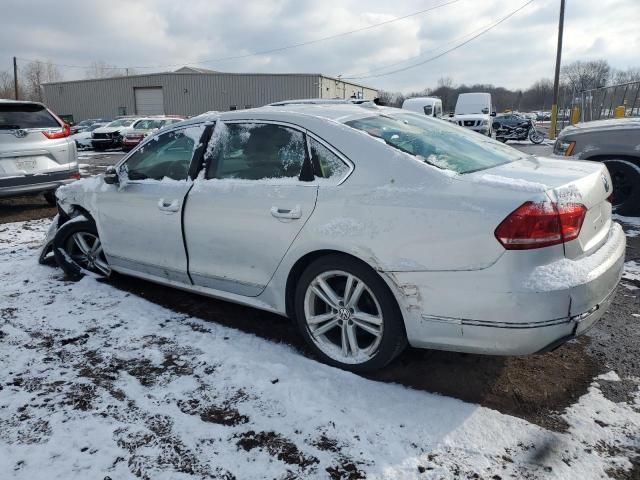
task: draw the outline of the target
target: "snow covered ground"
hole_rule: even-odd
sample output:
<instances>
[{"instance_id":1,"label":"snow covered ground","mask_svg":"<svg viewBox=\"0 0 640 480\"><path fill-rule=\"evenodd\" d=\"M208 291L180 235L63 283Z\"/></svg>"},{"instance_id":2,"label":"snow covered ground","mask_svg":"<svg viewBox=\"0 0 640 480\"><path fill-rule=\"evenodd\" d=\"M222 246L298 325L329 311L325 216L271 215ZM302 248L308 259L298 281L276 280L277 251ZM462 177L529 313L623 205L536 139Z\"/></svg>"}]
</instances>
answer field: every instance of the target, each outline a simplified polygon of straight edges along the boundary
<instances>
[{"instance_id":1,"label":"snow covered ground","mask_svg":"<svg viewBox=\"0 0 640 480\"><path fill-rule=\"evenodd\" d=\"M564 433L553 432L519 419L473 404L388 383L376 382L319 364L288 347L209 322L176 313L90 277L73 284L64 280L61 270L37 264L37 250L49 221L41 220L0 225L0 477L26 479L116 479L133 478L166 479L218 478L225 479L293 478L384 479L522 478L595 479L630 468L628 457L640 447L640 397L636 391L633 403L615 403L603 397L598 381L619 381L614 371L594 381L588 392L562 414L570 428Z\"/></svg>"}]
</instances>

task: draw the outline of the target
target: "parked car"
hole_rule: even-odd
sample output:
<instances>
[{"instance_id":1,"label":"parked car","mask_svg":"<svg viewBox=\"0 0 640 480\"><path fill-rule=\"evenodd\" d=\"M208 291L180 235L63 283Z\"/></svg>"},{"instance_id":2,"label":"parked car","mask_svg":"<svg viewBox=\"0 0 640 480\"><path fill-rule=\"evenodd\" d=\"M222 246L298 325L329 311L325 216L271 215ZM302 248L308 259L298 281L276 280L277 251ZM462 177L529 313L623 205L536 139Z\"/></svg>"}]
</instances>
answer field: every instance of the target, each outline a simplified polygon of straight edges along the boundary
<instances>
[{"instance_id":1,"label":"parked car","mask_svg":"<svg viewBox=\"0 0 640 480\"><path fill-rule=\"evenodd\" d=\"M179 117L155 117L151 118L144 118L137 121L132 125L132 129L123 135L122 144L122 151L129 151L143 140L146 136L155 131L166 126L176 123L181 122L183 119Z\"/></svg>"},{"instance_id":2,"label":"parked car","mask_svg":"<svg viewBox=\"0 0 640 480\"><path fill-rule=\"evenodd\" d=\"M78 278L88 270L108 277L114 271L293 317L303 336L320 359L335 366L360 372L383 367L409 344L417 347L489 354L520 355L552 349L589 329L605 313L623 271L625 234L611 219L610 180L605 166L590 162L566 162L534 157L442 121L398 109L344 104L300 104L230 112L188 120L151 135L105 174L80 181L57 192L60 215L53 223L40 259L51 252L70 278Z\"/></svg>"},{"instance_id":3,"label":"parked car","mask_svg":"<svg viewBox=\"0 0 640 480\"><path fill-rule=\"evenodd\" d=\"M85 149L92 148L92 134L96 129L101 128L107 125L108 123L99 123L94 123L88 127L84 128L77 133L71 135L71 139L75 142L78 149Z\"/></svg>"},{"instance_id":4,"label":"parked car","mask_svg":"<svg viewBox=\"0 0 640 480\"><path fill-rule=\"evenodd\" d=\"M0 197L42 193L50 204L55 204L54 189L80 178L75 143L69 138L70 128L42 103L24 101L0 100Z\"/></svg>"},{"instance_id":5,"label":"parked car","mask_svg":"<svg viewBox=\"0 0 640 480\"><path fill-rule=\"evenodd\" d=\"M122 139L124 135L133 129L133 125L140 117L128 117L117 119L103 127L97 129L92 132L92 145L94 149L100 151L112 148L117 148L122 146Z\"/></svg>"},{"instance_id":6,"label":"parked car","mask_svg":"<svg viewBox=\"0 0 640 480\"><path fill-rule=\"evenodd\" d=\"M497 116L494 110L493 112L491 94L478 92L468 93L459 94L456 104L454 115L450 121L459 125L487 136L491 137L493 132L491 117Z\"/></svg>"},{"instance_id":7,"label":"parked car","mask_svg":"<svg viewBox=\"0 0 640 480\"><path fill-rule=\"evenodd\" d=\"M411 111L432 117L438 118L442 117L442 99L435 97L416 97L405 99L402 105L402 109Z\"/></svg>"},{"instance_id":8,"label":"parked car","mask_svg":"<svg viewBox=\"0 0 640 480\"><path fill-rule=\"evenodd\" d=\"M100 123L105 125L113 120L101 119L86 119L76 124L71 126L71 135L87 130L91 126L95 124Z\"/></svg>"},{"instance_id":9,"label":"parked car","mask_svg":"<svg viewBox=\"0 0 640 480\"><path fill-rule=\"evenodd\" d=\"M554 145L554 154L586 160L596 161L605 164L610 173L613 184L613 208L617 214L633 216L640 215L640 118L619 118L580 123L565 128L560 132Z\"/></svg>"}]
</instances>

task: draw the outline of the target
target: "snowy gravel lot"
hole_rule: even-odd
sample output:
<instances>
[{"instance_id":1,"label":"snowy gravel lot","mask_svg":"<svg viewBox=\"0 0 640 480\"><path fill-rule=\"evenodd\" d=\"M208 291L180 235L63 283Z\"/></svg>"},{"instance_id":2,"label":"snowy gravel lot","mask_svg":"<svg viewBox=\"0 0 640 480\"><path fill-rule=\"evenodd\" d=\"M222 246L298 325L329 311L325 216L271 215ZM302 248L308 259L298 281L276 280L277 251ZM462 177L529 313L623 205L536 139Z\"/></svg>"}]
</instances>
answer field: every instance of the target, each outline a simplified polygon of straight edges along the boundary
<instances>
[{"instance_id":1,"label":"snowy gravel lot","mask_svg":"<svg viewBox=\"0 0 640 480\"><path fill-rule=\"evenodd\" d=\"M308 479L505 479L509 478L546 479L640 479L640 235L640 221L621 217L629 241L624 279L610 311L588 335L549 354L516 358L489 357L410 349L386 369L368 379L322 365L310 358L289 322L274 315L126 278L105 282L88 277L77 283L66 282L60 269L37 264L37 250L43 238L52 211L27 198L0 204L0 479L201 479ZM101 170L120 156L91 154L80 160L87 175Z\"/></svg>"},{"instance_id":2,"label":"snowy gravel lot","mask_svg":"<svg viewBox=\"0 0 640 480\"><path fill-rule=\"evenodd\" d=\"M604 397L601 386L622 381L614 371L595 379L578 401L559 414L569 427L561 432L548 430L511 415L444 396L355 376L317 363L286 346L210 322L180 314L90 277L76 283L66 282L59 269L37 264L36 254L49 220L38 220L0 225L0 461L4 478L45 479L129 478L170 479L193 478L398 478L604 478L626 474L640 445L640 397L636 389L628 400L616 402Z\"/></svg>"}]
</instances>

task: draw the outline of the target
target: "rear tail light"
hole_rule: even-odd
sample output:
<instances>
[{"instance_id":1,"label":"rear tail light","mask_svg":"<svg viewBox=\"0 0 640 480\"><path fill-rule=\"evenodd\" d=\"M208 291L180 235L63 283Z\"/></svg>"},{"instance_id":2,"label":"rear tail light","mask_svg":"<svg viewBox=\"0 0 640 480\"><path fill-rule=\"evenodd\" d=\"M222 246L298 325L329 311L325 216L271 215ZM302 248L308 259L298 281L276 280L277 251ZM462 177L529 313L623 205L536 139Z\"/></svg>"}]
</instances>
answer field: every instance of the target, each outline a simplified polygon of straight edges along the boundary
<instances>
[{"instance_id":1,"label":"rear tail light","mask_svg":"<svg viewBox=\"0 0 640 480\"><path fill-rule=\"evenodd\" d=\"M49 139L56 139L63 138L67 137L71 135L71 130L69 125L65 123L60 129L44 131L42 133Z\"/></svg>"},{"instance_id":2,"label":"rear tail light","mask_svg":"<svg viewBox=\"0 0 640 480\"><path fill-rule=\"evenodd\" d=\"M548 202L526 202L509 215L495 230L495 235L498 241L508 250L522 250L540 248L565 243L578 237L587 211L586 207L581 204L559 204Z\"/></svg>"},{"instance_id":3,"label":"rear tail light","mask_svg":"<svg viewBox=\"0 0 640 480\"><path fill-rule=\"evenodd\" d=\"M82 177L81 176L79 172L80 171L75 171L70 174L70 178L73 179L78 180Z\"/></svg>"}]
</instances>

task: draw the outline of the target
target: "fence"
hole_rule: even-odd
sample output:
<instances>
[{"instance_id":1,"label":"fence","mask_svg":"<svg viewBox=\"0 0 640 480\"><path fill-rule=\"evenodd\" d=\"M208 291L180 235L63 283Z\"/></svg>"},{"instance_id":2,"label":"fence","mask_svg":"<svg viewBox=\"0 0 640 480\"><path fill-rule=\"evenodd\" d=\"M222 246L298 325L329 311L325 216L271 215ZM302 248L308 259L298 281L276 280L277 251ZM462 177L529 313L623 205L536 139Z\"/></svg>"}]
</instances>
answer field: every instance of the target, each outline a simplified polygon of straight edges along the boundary
<instances>
[{"instance_id":1,"label":"fence","mask_svg":"<svg viewBox=\"0 0 640 480\"><path fill-rule=\"evenodd\" d=\"M577 92L576 90L566 87L561 89L558 113L558 128L561 129L570 123L583 122L623 116L630 117L640 117L640 81L626 83Z\"/></svg>"}]
</instances>

